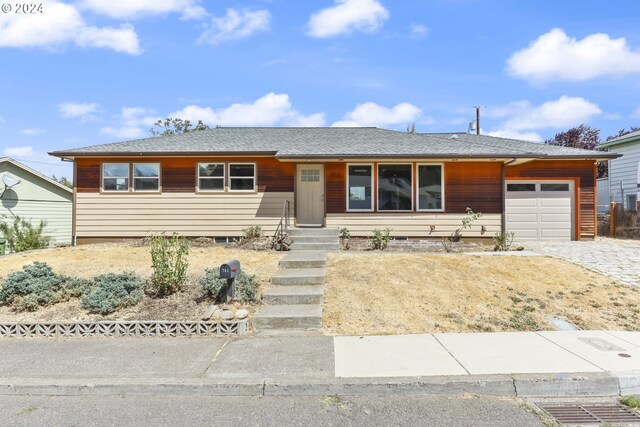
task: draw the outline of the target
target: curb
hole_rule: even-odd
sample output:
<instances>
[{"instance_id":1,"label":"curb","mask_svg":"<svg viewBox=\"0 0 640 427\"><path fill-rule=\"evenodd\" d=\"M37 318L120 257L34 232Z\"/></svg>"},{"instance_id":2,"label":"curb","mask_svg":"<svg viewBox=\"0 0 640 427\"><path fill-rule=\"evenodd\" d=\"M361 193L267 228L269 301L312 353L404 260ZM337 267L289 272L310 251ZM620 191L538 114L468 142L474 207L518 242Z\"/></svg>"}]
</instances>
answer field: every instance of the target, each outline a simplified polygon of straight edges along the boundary
<instances>
[{"instance_id":1,"label":"curb","mask_svg":"<svg viewBox=\"0 0 640 427\"><path fill-rule=\"evenodd\" d=\"M318 396L338 395L347 396L380 395L456 395L465 393L490 396L534 398L583 397L610 397L636 393L640 388L640 374L626 374L620 378L607 373L571 374L489 375L435 377L383 378L320 378L248 379L117 379L83 379L71 380L49 379L0 379L0 395L22 396L27 395L70 396L95 395L155 395L250 396Z\"/></svg>"}]
</instances>

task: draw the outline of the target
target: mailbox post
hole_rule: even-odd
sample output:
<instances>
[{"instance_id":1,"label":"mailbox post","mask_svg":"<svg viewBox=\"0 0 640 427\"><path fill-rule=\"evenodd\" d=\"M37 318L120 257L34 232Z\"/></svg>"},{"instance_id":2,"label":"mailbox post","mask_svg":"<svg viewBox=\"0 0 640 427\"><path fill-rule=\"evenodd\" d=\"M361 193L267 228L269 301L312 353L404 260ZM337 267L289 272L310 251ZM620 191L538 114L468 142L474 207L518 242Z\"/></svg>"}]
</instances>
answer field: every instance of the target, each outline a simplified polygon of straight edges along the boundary
<instances>
[{"instance_id":1,"label":"mailbox post","mask_svg":"<svg viewBox=\"0 0 640 427\"><path fill-rule=\"evenodd\" d=\"M237 275L241 273L241 267L240 262L236 260L233 260L225 264L222 264L219 269L219 278L227 280L227 284L224 291L225 300L228 301L234 298L235 294L235 279Z\"/></svg>"}]
</instances>

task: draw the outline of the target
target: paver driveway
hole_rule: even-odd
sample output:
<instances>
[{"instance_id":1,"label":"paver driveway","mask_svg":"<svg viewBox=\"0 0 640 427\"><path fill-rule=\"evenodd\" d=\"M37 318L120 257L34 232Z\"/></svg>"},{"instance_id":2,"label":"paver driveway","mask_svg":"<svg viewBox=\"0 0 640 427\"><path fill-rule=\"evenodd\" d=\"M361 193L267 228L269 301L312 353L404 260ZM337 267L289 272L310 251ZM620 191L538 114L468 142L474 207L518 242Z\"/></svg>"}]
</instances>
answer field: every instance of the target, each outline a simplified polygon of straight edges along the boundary
<instances>
[{"instance_id":1,"label":"paver driveway","mask_svg":"<svg viewBox=\"0 0 640 427\"><path fill-rule=\"evenodd\" d=\"M640 287L640 240L625 240L606 238L598 238L592 241L551 242L535 241L521 243L528 249L539 253L564 259L589 269L613 278L630 285Z\"/></svg>"}]
</instances>

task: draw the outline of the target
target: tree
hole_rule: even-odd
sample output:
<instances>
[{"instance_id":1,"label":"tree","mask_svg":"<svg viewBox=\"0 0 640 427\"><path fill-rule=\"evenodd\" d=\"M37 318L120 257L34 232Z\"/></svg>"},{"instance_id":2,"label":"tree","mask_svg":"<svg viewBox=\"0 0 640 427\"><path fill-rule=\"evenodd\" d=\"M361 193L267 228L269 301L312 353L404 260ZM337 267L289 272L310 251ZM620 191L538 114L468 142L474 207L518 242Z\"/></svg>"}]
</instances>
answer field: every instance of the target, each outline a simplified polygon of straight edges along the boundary
<instances>
[{"instance_id":1,"label":"tree","mask_svg":"<svg viewBox=\"0 0 640 427\"><path fill-rule=\"evenodd\" d=\"M633 132L640 131L640 127L636 126L631 126L629 130L627 130L624 128L620 130L617 134L607 137L606 141L609 141L615 138L617 138L628 134Z\"/></svg>"},{"instance_id":2,"label":"tree","mask_svg":"<svg viewBox=\"0 0 640 427\"><path fill-rule=\"evenodd\" d=\"M186 133L196 131L210 129L210 127L199 120L194 127L191 121L178 118L171 118L169 117L163 120L159 120L154 123L154 127L149 130L153 136L162 136Z\"/></svg>"},{"instance_id":3,"label":"tree","mask_svg":"<svg viewBox=\"0 0 640 427\"><path fill-rule=\"evenodd\" d=\"M564 132L557 133L554 138L546 140L545 144L593 150L598 144L600 142L599 129L582 124L582 125L570 129Z\"/></svg>"},{"instance_id":4,"label":"tree","mask_svg":"<svg viewBox=\"0 0 640 427\"><path fill-rule=\"evenodd\" d=\"M64 177L57 178L54 173L54 175L52 175L52 180L67 187L71 189L73 189L73 184L70 180L63 176Z\"/></svg>"}]
</instances>

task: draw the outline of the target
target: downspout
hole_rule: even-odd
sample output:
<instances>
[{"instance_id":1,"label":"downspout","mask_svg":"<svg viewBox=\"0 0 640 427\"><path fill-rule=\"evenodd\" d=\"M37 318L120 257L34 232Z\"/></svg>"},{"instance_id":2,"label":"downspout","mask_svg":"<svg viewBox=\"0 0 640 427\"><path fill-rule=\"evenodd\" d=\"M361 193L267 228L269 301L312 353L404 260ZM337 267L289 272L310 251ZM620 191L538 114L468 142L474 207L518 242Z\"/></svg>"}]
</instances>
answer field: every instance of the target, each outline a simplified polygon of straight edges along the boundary
<instances>
[{"instance_id":1,"label":"downspout","mask_svg":"<svg viewBox=\"0 0 640 427\"><path fill-rule=\"evenodd\" d=\"M502 192L503 190L502 199L502 204L501 225L501 232L502 234L506 233L506 167L511 164L518 160L514 158L509 161L505 163L503 163L502 168L501 174Z\"/></svg>"}]
</instances>

